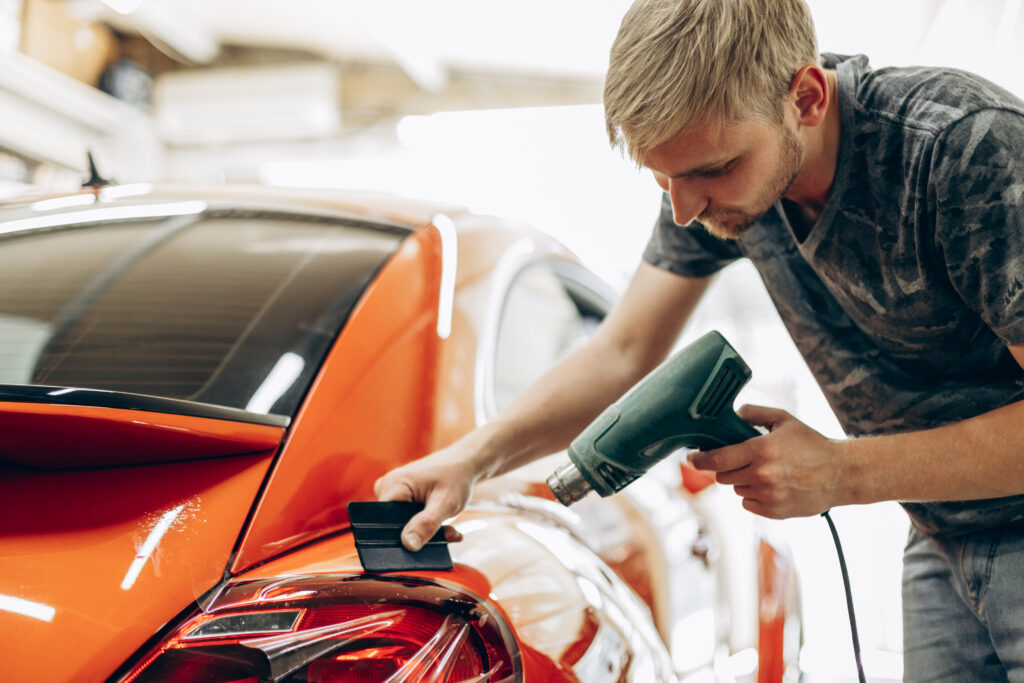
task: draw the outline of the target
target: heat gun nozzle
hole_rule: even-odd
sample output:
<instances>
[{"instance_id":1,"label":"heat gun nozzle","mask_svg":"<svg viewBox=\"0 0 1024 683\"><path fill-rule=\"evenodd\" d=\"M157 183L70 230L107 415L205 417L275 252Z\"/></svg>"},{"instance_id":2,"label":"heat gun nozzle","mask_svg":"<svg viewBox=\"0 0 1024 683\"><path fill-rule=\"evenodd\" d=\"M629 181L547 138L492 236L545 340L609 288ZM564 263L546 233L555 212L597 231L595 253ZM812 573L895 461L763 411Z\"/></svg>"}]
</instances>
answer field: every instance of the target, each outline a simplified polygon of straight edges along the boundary
<instances>
[{"instance_id":1,"label":"heat gun nozzle","mask_svg":"<svg viewBox=\"0 0 1024 683\"><path fill-rule=\"evenodd\" d=\"M558 501L567 506L585 497L592 489L591 485L584 479L575 464L568 462L557 469L548 478L546 482Z\"/></svg>"}]
</instances>

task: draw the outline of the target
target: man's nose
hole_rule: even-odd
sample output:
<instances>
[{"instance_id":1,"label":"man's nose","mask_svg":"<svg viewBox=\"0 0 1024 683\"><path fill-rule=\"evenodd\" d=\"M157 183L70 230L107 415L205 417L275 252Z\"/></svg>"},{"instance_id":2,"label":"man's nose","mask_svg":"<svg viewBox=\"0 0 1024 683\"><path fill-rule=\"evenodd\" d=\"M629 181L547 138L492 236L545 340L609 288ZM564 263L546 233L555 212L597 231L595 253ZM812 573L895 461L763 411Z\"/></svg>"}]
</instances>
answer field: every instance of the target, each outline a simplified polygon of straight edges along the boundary
<instances>
[{"instance_id":1,"label":"man's nose","mask_svg":"<svg viewBox=\"0 0 1024 683\"><path fill-rule=\"evenodd\" d=\"M673 220L677 225L684 226L693 221L707 206L707 199L695 188L693 183L683 179L669 178L667 191L673 208Z\"/></svg>"}]
</instances>

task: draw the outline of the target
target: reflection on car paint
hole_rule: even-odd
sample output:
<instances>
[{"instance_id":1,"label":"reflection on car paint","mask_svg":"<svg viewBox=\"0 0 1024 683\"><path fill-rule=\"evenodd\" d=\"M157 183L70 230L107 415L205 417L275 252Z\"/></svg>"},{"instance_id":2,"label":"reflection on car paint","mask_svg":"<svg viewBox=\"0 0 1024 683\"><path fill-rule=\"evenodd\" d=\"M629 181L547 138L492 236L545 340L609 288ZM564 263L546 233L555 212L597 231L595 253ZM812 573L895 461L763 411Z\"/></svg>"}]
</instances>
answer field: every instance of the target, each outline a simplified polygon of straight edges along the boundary
<instances>
[{"instance_id":1,"label":"reflection on car paint","mask_svg":"<svg viewBox=\"0 0 1024 683\"><path fill-rule=\"evenodd\" d=\"M46 622L51 622L56 614L56 608L51 606L17 597L8 595L0 595L0 611L4 611L40 620Z\"/></svg>"},{"instance_id":2,"label":"reflection on car paint","mask_svg":"<svg viewBox=\"0 0 1024 683\"><path fill-rule=\"evenodd\" d=\"M450 217L442 213L434 214L431 221L440 236L441 248L441 273L439 287L437 322L437 334L442 339L448 339L451 333L453 318L454 299L458 261L458 243L456 229L454 224Z\"/></svg>"},{"instance_id":3,"label":"reflection on car paint","mask_svg":"<svg viewBox=\"0 0 1024 683\"><path fill-rule=\"evenodd\" d=\"M564 531L541 525L515 510L493 505L473 505L455 521L465 540L451 546L453 559L480 568L492 583L490 594L504 609L519 638L565 670L574 671L579 680L669 681L675 679L667 656L651 656L649 652L665 652L655 631L642 625L651 623L648 610L617 576L600 572L601 561L588 549ZM615 652L629 652L629 656L613 659Z\"/></svg>"},{"instance_id":4,"label":"reflection on car paint","mask_svg":"<svg viewBox=\"0 0 1024 683\"><path fill-rule=\"evenodd\" d=\"M149 533L139 549L120 585L122 590L128 590L133 587L145 564L153 554L162 539L178 516L186 508L184 503L164 513Z\"/></svg>"}]
</instances>

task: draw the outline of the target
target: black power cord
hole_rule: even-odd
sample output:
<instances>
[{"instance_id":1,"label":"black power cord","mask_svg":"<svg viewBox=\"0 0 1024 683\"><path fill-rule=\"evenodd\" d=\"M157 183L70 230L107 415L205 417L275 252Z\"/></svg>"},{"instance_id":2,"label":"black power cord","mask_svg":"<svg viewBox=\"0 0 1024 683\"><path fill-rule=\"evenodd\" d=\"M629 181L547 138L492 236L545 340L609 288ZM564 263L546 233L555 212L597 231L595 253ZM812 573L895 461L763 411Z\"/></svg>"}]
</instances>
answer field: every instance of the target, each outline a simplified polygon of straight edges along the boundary
<instances>
[{"instance_id":1,"label":"black power cord","mask_svg":"<svg viewBox=\"0 0 1024 683\"><path fill-rule=\"evenodd\" d=\"M861 656L860 646L852 598L852 593L846 564L839 537L828 510L820 514L827 522L831 531L837 550L845 591L851 630L852 640L859 682L866 683Z\"/></svg>"}]
</instances>

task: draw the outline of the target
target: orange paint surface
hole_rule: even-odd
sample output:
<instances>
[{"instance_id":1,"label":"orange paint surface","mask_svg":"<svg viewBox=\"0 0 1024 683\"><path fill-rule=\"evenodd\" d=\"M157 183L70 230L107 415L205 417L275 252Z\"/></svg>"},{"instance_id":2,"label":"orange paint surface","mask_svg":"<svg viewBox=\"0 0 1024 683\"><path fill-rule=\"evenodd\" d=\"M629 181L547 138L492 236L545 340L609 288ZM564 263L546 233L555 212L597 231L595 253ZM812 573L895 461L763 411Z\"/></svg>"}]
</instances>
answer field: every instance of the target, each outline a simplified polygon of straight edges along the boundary
<instances>
[{"instance_id":1,"label":"orange paint surface","mask_svg":"<svg viewBox=\"0 0 1024 683\"><path fill-rule=\"evenodd\" d=\"M758 637L758 683L777 683L782 682L787 663L785 659L784 642L787 608L791 601L789 593L790 579L793 572L792 561L780 553L763 539L758 548L759 620Z\"/></svg>"},{"instance_id":2,"label":"orange paint surface","mask_svg":"<svg viewBox=\"0 0 1024 683\"><path fill-rule=\"evenodd\" d=\"M220 580L252 501L266 473L272 456L262 455L183 463L75 471L0 470L0 633L4 634L4 651L33 654L9 659L4 665L3 680L22 681L104 680L154 633Z\"/></svg>"},{"instance_id":3,"label":"orange paint surface","mask_svg":"<svg viewBox=\"0 0 1024 683\"><path fill-rule=\"evenodd\" d=\"M35 403L0 402L0 460L40 468L72 468L159 463L275 451L283 436L285 428L273 426L199 417L113 408Z\"/></svg>"},{"instance_id":4,"label":"orange paint surface","mask_svg":"<svg viewBox=\"0 0 1024 683\"><path fill-rule=\"evenodd\" d=\"M683 488L690 493L695 494L700 492L715 483L715 473L697 469L686 462L680 462L680 469Z\"/></svg>"},{"instance_id":5,"label":"orange paint surface","mask_svg":"<svg viewBox=\"0 0 1024 683\"><path fill-rule=\"evenodd\" d=\"M231 571L236 573L294 547L348 526L346 503L355 500L374 500L373 482L395 466L429 453L433 420L434 362L438 347L437 318L440 272L440 239L436 230L428 228L409 237L364 295L328 357L296 419Z\"/></svg>"}]
</instances>

